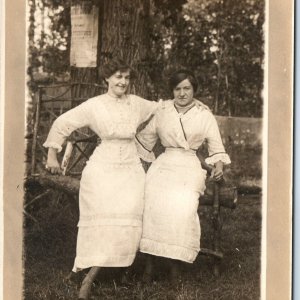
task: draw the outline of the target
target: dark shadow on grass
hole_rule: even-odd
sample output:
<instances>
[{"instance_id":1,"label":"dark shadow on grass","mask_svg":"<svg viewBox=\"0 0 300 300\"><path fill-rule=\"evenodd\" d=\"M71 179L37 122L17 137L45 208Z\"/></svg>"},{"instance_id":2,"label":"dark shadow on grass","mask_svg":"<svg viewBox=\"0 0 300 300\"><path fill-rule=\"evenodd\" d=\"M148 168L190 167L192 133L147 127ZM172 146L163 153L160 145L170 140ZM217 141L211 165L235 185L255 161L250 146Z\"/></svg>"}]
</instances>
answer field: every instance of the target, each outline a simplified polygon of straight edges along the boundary
<instances>
[{"instance_id":1,"label":"dark shadow on grass","mask_svg":"<svg viewBox=\"0 0 300 300\"><path fill-rule=\"evenodd\" d=\"M222 272L219 278L214 277L212 273L213 260L205 256L199 256L194 264L182 264L182 280L172 285L168 276L168 269L164 260L160 260L154 283L147 285L140 284L146 257L140 252L129 272L127 284L122 283L123 268L107 268L103 269L93 287L91 299L199 299L211 300L222 299L259 299L260 292L261 218L261 199L259 195L246 195L240 197L236 210L222 209L223 225L221 244L224 255L221 267ZM62 194L55 192L28 208L28 212L35 217L37 223L26 217L24 224L24 300L47 299L72 300L77 298L79 284L71 284L64 279L72 268L75 255L78 214L78 203ZM211 207L201 207L199 211L202 232L201 247L212 247ZM37 193L42 192L39 186L27 192L27 197L32 197Z\"/></svg>"}]
</instances>

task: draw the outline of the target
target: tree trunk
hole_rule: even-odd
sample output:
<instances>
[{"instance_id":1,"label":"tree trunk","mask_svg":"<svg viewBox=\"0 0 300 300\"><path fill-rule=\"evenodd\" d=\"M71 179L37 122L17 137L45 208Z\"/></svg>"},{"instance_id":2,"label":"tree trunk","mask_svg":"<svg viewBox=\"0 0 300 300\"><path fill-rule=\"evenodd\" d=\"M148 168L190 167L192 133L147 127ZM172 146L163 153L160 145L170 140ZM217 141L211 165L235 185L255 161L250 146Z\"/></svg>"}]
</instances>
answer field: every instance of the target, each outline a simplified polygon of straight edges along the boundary
<instances>
[{"instance_id":1,"label":"tree trunk","mask_svg":"<svg viewBox=\"0 0 300 300\"><path fill-rule=\"evenodd\" d=\"M97 63L99 67L103 66L109 59L117 56L121 57L129 63L137 72L138 76L131 88L131 92L146 98L149 94L147 82L150 80L147 71L147 61L149 48L148 27L148 21L150 6L150 0L132 0L128 1L120 0L95 0L94 2L99 8L99 29ZM73 82L99 83L98 68L79 68L71 67L71 78ZM73 94L80 97L83 92L82 87L77 88Z\"/></svg>"},{"instance_id":2,"label":"tree trunk","mask_svg":"<svg viewBox=\"0 0 300 300\"><path fill-rule=\"evenodd\" d=\"M103 18L102 27L100 30L101 40L100 38L99 64L100 66L107 62L109 58L118 56L123 58L125 60L138 72L138 76L133 87L131 92L136 93L144 97L148 96L147 82L149 79L146 68L147 58L149 49L148 26L148 22L150 5L149 0L133 0L129 1L119 0L103 0Z\"/></svg>"}]
</instances>

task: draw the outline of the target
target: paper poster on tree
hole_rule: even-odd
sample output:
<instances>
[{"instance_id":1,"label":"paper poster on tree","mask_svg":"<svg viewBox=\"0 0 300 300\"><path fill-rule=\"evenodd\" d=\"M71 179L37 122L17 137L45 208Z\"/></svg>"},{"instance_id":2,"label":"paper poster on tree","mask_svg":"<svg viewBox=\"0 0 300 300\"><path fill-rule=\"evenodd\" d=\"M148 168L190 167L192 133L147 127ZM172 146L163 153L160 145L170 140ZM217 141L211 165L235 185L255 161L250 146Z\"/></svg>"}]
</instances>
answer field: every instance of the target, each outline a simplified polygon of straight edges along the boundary
<instances>
[{"instance_id":1,"label":"paper poster on tree","mask_svg":"<svg viewBox=\"0 0 300 300\"><path fill-rule=\"evenodd\" d=\"M97 67L97 53L98 31L98 16L99 12L98 8L90 2L83 2L82 4L73 6L71 8L71 43L70 60L71 66L80 67Z\"/></svg>"}]
</instances>

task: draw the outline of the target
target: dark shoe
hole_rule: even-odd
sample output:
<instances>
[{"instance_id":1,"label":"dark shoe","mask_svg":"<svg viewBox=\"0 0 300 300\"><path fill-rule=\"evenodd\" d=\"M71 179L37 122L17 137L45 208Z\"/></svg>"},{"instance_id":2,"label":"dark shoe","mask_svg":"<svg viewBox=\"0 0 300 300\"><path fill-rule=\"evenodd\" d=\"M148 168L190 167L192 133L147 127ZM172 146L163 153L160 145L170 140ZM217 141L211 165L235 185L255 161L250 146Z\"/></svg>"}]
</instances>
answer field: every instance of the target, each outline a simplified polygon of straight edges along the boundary
<instances>
[{"instance_id":1,"label":"dark shoe","mask_svg":"<svg viewBox=\"0 0 300 300\"><path fill-rule=\"evenodd\" d=\"M152 276L152 272L144 272L143 276L142 277L142 283L147 284L151 284L153 279Z\"/></svg>"},{"instance_id":2,"label":"dark shoe","mask_svg":"<svg viewBox=\"0 0 300 300\"><path fill-rule=\"evenodd\" d=\"M155 268L154 261L154 256L147 254L146 256L146 260L144 272L142 278L142 283L146 284L150 284L153 280L154 268Z\"/></svg>"},{"instance_id":3,"label":"dark shoe","mask_svg":"<svg viewBox=\"0 0 300 300\"><path fill-rule=\"evenodd\" d=\"M82 277L81 274L73 272L72 270L65 278L65 282L68 284L77 284L81 281Z\"/></svg>"},{"instance_id":4,"label":"dark shoe","mask_svg":"<svg viewBox=\"0 0 300 300\"><path fill-rule=\"evenodd\" d=\"M171 261L170 264L170 280L173 284L177 283L181 281L181 274L179 264L177 261Z\"/></svg>"},{"instance_id":5,"label":"dark shoe","mask_svg":"<svg viewBox=\"0 0 300 300\"><path fill-rule=\"evenodd\" d=\"M129 286L130 284L130 279L129 281L130 275L129 273L126 269L125 273L124 271L121 277L121 281L120 279L122 285Z\"/></svg>"}]
</instances>

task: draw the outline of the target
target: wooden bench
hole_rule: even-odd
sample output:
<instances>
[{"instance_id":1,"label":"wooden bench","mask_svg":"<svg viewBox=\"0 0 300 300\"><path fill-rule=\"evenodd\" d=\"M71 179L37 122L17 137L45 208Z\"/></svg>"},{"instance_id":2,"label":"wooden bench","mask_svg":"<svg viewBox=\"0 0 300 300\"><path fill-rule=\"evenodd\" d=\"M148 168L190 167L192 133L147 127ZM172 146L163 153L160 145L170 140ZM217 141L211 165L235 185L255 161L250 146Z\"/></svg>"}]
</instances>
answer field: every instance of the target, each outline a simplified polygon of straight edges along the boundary
<instances>
[{"instance_id":1,"label":"wooden bench","mask_svg":"<svg viewBox=\"0 0 300 300\"><path fill-rule=\"evenodd\" d=\"M56 106L50 105L51 101L47 100L43 100L43 93L40 91L45 87L40 87L37 100L35 104L35 115L33 127L31 168L27 180L37 183L46 188L46 192L37 196L24 206L24 213L27 214L26 210L26 206L31 205L43 197L52 189L59 190L73 198L78 200L80 176L87 160L95 148L101 141L97 136L90 131L86 130L82 131L76 131L67 141L63 153L62 161L63 175L51 175L45 169L45 161L47 154L42 145L53 121L58 115L66 110L62 107L67 100L62 99L59 103L59 97L53 97L52 100L56 102ZM214 263L213 272L217 277L220 273L220 264L224 255L221 249L220 241L222 233L221 207L231 209L235 208L238 200L236 187L223 181L219 183L210 181L207 182L207 188L204 196L199 199L200 205L208 206L212 208L213 245L211 249L201 247L200 254L210 256L214 258ZM209 175L211 171L211 167L207 165L201 155L198 155L202 164L203 168L207 170ZM47 121L47 116L51 116L51 122ZM64 105L68 109L70 106ZM56 108L60 104L59 109ZM45 127L45 120L47 125Z\"/></svg>"}]
</instances>

